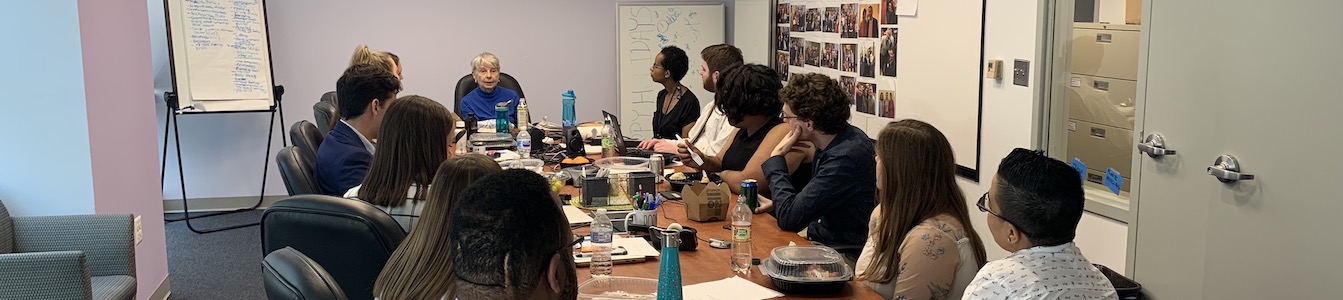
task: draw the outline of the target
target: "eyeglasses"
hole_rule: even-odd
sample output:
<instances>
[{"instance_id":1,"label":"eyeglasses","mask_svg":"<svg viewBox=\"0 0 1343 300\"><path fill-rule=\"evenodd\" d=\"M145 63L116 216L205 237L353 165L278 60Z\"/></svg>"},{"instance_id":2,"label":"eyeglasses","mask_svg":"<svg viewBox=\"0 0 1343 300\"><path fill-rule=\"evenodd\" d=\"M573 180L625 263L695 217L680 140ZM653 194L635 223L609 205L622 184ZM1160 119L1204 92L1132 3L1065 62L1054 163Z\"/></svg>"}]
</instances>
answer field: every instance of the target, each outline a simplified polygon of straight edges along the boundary
<instances>
[{"instance_id":1,"label":"eyeglasses","mask_svg":"<svg viewBox=\"0 0 1343 300\"><path fill-rule=\"evenodd\" d=\"M779 118L784 119L790 119L799 118L796 116L789 116L785 114L787 113L782 112L779 114Z\"/></svg>"},{"instance_id":2,"label":"eyeglasses","mask_svg":"<svg viewBox=\"0 0 1343 300\"><path fill-rule=\"evenodd\" d=\"M558 247L553 250L545 253L555 253L564 250L569 250L566 254L571 256L575 246L580 244L585 240L583 236L574 235L575 240ZM488 284L475 282L461 276L462 272L454 272L455 277L473 285L480 286L494 287L505 288L503 284L497 283ZM545 265L549 263L551 256L543 256L541 265Z\"/></svg>"},{"instance_id":3,"label":"eyeglasses","mask_svg":"<svg viewBox=\"0 0 1343 300\"><path fill-rule=\"evenodd\" d=\"M1032 235L1028 232L1027 232L1020 226L1016 223L1006 218L1001 215L990 210L987 205L987 201L989 193L985 192L978 200L976 205L980 211L988 213L1012 225L1019 231L1028 236Z\"/></svg>"},{"instance_id":4,"label":"eyeglasses","mask_svg":"<svg viewBox=\"0 0 1343 300\"><path fill-rule=\"evenodd\" d=\"M664 67L660 65L656 64L654 64L649 68L654 69L663 69Z\"/></svg>"}]
</instances>

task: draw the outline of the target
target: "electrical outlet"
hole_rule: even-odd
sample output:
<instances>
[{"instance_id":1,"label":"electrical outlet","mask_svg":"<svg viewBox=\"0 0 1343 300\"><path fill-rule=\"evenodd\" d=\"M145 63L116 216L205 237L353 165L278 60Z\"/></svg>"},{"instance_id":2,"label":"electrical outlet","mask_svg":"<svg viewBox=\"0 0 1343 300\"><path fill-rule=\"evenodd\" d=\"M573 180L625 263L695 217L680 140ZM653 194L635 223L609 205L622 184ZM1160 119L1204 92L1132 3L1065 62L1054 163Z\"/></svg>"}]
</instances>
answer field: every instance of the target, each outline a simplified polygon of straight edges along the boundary
<instances>
[{"instance_id":1,"label":"electrical outlet","mask_svg":"<svg viewBox=\"0 0 1343 300\"><path fill-rule=\"evenodd\" d=\"M1029 61L1018 59L1016 59L1012 70L1013 76L1013 84L1024 87L1028 86L1029 80Z\"/></svg>"},{"instance_id":2,"label":"electrical outlet","mask_svg":"<svg viewBox=\"0 0 1343 300\"><path fill-rule=\"evenodd\" d=\"M138 245L142 242L143 238L142 221L142 217L139 215L135 215L133 219L133 229L134 245Z\"/></svg>"}]
</instances>

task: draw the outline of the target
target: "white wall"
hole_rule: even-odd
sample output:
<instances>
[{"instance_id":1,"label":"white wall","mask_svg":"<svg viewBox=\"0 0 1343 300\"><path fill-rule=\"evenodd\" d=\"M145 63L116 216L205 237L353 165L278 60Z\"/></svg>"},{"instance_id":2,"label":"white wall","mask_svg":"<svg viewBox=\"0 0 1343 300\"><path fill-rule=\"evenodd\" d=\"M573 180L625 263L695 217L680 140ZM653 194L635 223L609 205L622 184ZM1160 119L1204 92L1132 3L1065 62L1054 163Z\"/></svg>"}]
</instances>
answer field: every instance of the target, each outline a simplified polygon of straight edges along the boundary
<instances>
[{"instance_id":1,"label":"white wall","mask_svg":"<svg viewBox=\"0 0 1343 300\"><path fill-rule=\"evenodd\" d=\"M1033 148L1033 126L1036 121L1036 77L1040 75L1037 60L1037 51L1043 51L1038 34L1040 10L1044 0L988 0L986 10L985 52L987 59L1002 59L1008 67L1014 59L1032 60L1031 87L1014 86L1007 74L1004 81L986 81L984 88L980 164L980 183L962 179L960 183L971 205L987 190L1001 159L1016 147ZM1123 224L1087 213L1079 226L1077 242L1091 262L1103 264L1119 272L1124 272L1127 244L1127 227ZM986 214L972 209L973 222L986 243L990 259L1000 258L1008 254L993 243L987 229Z\"/></svg>"},{"instance_id":2,"label":"white wall","mask_svg":"<svg viewBox=\"0 0 1343 300\"><path fill-rule=\"evenodd\" d=\"M313 120L311 106L325 92L334 90L334 84L343 71L356 44L365 43L376 49L392 51L402 58L405 90L400 95L419 94L443 103L451 109L455 82L470 71L469 59L484 50L500 56L502 71L517 77L526 92L534 121L549 115L555 122L561 117L559 95L572 88L578 96L578 118L598 119L602 110L616 111L615 16L616 2L658 2L601 0L573 1L521 0L472 1L426 1L286 0L267 3L276 84L285 85L285 127L299 120ZM180 117L188 198L255 196L258 192L269 116L262 113L194 115ZM156 89L169 88L165 36L155 36ZM170 161L164 198L181 199L175 166ZM267 195L284 195L285 189L271 161L266 190ZM162 28L162 1L147 0L151 5L151 27ZM727 5L728 25L732 22L733 0L713 0ZM159 127L165 124L160 107ZM731 41L733 28L729 25L727 38Z\"/></svg>"},{"instance_id":3,"label":"white wall","mask_svg":"<svg viewBox=\"0 0 1343 300\"><path fill-rule=\"evenodd\" d=\"M0 101L8 114L0 119L0 138L7 142L0 149L0 197L12 215L43 215L88 214L94 212L92 172L83 70L79 23L78 0L55 0L50 1L8 1L0 11L0 40L6 41L6 45L22 45L0 47L0 57L15 57L0 74L0 90L9 91L9 96Z\"/></svg>"}]
</instances>

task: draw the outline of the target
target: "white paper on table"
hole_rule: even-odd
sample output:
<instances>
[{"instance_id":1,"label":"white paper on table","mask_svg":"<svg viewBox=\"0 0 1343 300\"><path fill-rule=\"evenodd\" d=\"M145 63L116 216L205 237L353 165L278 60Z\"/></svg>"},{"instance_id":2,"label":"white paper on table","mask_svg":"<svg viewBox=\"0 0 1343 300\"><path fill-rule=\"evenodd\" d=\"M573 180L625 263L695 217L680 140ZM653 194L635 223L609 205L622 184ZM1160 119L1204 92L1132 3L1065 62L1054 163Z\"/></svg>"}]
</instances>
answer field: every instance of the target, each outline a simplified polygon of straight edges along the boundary
<instances>
[{"instance_id":1,"label":"white paper on table","mask_svg":"<svg viewBox=\"0 0 1343 300\"><path fill-rule=\"evenodd\" d=\"M896 14L900 16L915 16L917 12L919 0L898 0L896 10Z\"/></svg>"},{"instance_id":2,"label":"white paper on table","mask_svg":"<svg viewBox=\"0 0 1343 300\"><path fill-rule=\"evenodd\" d=\"M593 220L591 216L579 209L571 205L563 205L562 209L571 226L574 225L590 224Z\"/></svg>"},{"instance_id":3,"label":"white paper on table","mask_svg":"<svg viewBox=\"0 0 1343 300\"><path fill-rule=\"evenodd\" d=\"M652 247L648 241L642 238L615 237L613 240L613 247L623 247L628 253L624 255L613 255L611 260L615 263L625 263L642 262L651 257L656 257L660 256L660 252L656 249ZM591 256L584 255L586 257L575 257L574 262L580 266L584 266L591 262ZM582 245L590 245L590 242L586 241Z\"/></svg>"},{"instance_id":4,"label":"white paper on table","mask_svg":"<svg viewBox=\"0 0 1343 300\"><path fill-rule=\"evenodd\" d=\"M739 299L743 300L752 299L770 299L784 296L782 293L769 289L737 276L733 276L725 279L685 286L683 288L683 295L685 300L702 300Z\"/></svg>"}]
</instances>

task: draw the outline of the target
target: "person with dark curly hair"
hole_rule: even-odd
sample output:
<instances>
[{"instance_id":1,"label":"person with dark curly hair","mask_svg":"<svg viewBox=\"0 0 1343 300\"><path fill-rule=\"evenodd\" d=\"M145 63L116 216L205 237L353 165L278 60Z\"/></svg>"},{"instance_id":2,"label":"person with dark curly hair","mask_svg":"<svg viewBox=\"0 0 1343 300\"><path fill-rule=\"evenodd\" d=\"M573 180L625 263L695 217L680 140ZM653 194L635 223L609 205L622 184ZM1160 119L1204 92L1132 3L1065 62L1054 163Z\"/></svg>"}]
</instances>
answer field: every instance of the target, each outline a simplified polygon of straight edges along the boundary
<instances>
[{"instance_id":1,"label":"person with dark curly hair","mask_svg":"<svg viewBox=\"0 0 1343 300\"><path fill-rule=\"evenodd\" d=\"M730 187L733 193L740 194L740 185L743 180L750 179L758 180L758 195L769 195L770 187L761 167L769 157L770 150L780 143L789 130L788 126L777 126L784 123L779 116L784 104L777 98L782 85L775 71L770 67L758 64L739 64L727 68L717 82L715 98L716 109L726 116L728 123L737 129L729 137L726 146L718 153L705 154L693 145L680 145L678 151L683 163L690 167L710 172L720 172L720 176ZM797 168L805 158L805 152L789 153L789 173ZM702 164L696 162L691 155L691 150L703 159Z\"/></svg>"},{"instance_id":2,"label":"person with dark curly hair","mask_svg":"<svg viewBox=\"0 0 1343 300\"><path fill-rule=\"evenodd\" d=\"M653 133L655 139L675 139L678 134L687 135L691 127L700 115L700 108L698 99L688 88L680 83L689 70L689 58L685 51L675 46L667 46L655 57L654 62L650 69L650 75L652 80L664 86L663 90L658 93L657 108L653 116Z\"/></svg>"},{"instance_id":3,"label":"person with dark curly hair","mask_svg":"<svg viewBox=\"0 0 1343 300\"><path fill-rule=\"evenodd\" d=\"M833 78L817 73L797 74L779 93L783 104L781 118L787 121L788 134L773 148L763 166L764 173L771 187L770 193L761 192L760 205L756 212L768 212L775 216L781 229L795 232L806 229L808 239L824 244L845 245L862 245L866 239L870 215L876 206L876 163L873 143L862 130L848 123L852 101ZM793 163L786 155L806 151L815 148L812 164L813 175L805 187L795 187L790 174Z\"/></svg>"}]
</instances>

